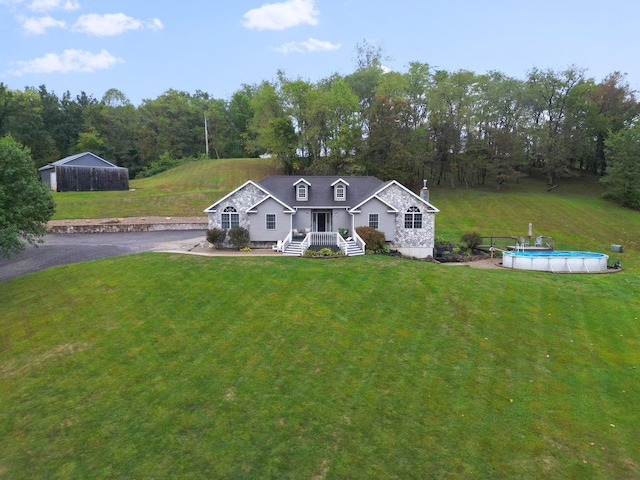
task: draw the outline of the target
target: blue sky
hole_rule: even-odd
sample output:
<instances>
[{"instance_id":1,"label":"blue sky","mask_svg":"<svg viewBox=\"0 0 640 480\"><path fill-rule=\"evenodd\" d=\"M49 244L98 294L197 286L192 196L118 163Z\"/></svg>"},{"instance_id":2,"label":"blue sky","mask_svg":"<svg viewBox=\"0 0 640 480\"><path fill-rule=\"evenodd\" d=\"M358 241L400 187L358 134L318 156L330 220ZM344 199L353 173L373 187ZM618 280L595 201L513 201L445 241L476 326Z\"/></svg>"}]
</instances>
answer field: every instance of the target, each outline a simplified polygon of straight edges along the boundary
<instances>
[{"instance_id":1,"label":"blue sky","mask_svg":"<svg viewBox=\"0 0 640 480\"><path fill-rule=\"evenodd\" d=\"M74 96L83 91L99 99L110 87L123 91L135 105L156 97L171 88L192 93L201 89L216 98L227 99L242 86L276 78L277 69L283 70L287 76L315 82L334 73L348 74L355 70L356 45L363 42L382 48L387 68L402 72L414 61L451 71L465 69L480 73L497 70L520 79L533 67L561 70L572 64L587 70L587 76L600 80L616 70L625 73L632 88L640 90L640 2L636 0L537 0L531 3L518 0L392 0L207 0L0 0L0 81L11 88L45 85L59 96L67 90Z\"/></svg>"}]
</instances>

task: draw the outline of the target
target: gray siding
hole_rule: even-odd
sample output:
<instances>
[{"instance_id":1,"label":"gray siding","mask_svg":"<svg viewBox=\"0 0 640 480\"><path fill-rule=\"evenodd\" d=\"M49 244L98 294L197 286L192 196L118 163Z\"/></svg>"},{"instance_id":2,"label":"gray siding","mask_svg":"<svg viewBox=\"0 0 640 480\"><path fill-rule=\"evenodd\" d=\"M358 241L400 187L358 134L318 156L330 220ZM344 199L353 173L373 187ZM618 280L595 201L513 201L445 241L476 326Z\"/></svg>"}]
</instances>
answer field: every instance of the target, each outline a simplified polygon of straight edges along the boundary
<instances>
[{"instance_id":1,"label":"gray siding","mask_svg":"<svg viewBox=\"0 0 640 480\"><path fill-rule=\"evenodd\" d=\"M278 202L270 198L259 205L256 209L257 213L249 213L250 233L250 240L258 242L263 241L271 241L284 240L290 231L291 213L284 213L284 207ZM276 230L266 230L266 214L276 214Z\"/></svg>"},{"instance_id":2,"label":"gray siding","mask_svg":"<svg viewBox=\"0 0 640 480\"><path fill-rule=\"evenodd\" d=\"M54 167L53 167L46 169L39 170L41 182L46 185L50 190L51 186L51 174L54 170Z\"/></svg>"},{"instance_id":3,"label":"gray siding","mask_svg":"<svg viewBox=\"0 0 640 480\"><path fill-rule=\"evenodd\" d=\"M114 168L95 156L88 154L85 155L81 156L70 161L64 164L67 166L87 166L91 167Z\"/></svg>"},{"instance_id":4,"label":"gray siding","mask_svg":"<svg viewBox=\"0 0 640 480\"><path fill-rule=\"evenodd\" d=\"M299 208L293 218L293 228L303 232L306 228L312 230L313 220L313 210L326 211L332 211L332 216L331 223L332 231L337 232L339 228L343 228L351 230L351 215L347 212L345 208L337 208L333 209L327 208L314 209L308 208Z\"/></svg>"},{"instance_id":5,"label":"gray siding","mask_svg":"<svg viewBox=\"0 0 640 480\"><path fill-rule=\"evenodd\" d=\"M384 233L386 241L394 241L396 225L396 214L388 212L388 206L376 198L375 197L360 207L360 211L362 212L355 215L355 226L369 226L369 213L379 213L379 225L378 230Z\"/></svg>"},{"instance_id":6,"label":"gray siding","mask_svg":"<svg viewBox=\"0 0 640 480\"><path fill-rule=\"evenodd\" d=\"M333 219L332 223L333 231L338 231L338 229L343 228L348 229L351 235L352 220L352 216L344 209L335 209L333 212Z\"/></svg>"},{"instance_id":7,"label":"gray siding","mask_svg":"<svg viewBox=\"0 0 640 480\"><path fill-rule=\"evenodd\" d=\"M300 231L304 231L304 229L312 229L312 218L311 209L307 208L299 208L293 217L293 229L296 229Z\"/></svg>"}]
</instances>

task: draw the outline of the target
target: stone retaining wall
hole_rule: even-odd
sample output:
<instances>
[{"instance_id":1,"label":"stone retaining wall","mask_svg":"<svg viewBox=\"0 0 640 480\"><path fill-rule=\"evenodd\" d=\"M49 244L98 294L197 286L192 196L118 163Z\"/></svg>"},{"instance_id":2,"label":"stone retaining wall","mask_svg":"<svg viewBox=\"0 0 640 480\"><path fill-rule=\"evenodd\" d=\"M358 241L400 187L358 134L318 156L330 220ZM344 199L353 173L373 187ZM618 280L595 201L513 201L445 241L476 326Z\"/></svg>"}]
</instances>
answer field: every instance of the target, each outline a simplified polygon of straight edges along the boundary
<instances>
[{"instance_id":1,"label":"stone retaining wall","mask_svg":"<svg viewBox=\"0 0 640 480\"><path fill-rule=\"evenodd\" d=\"M64 234L85 233L117 233L140 232L175 230L207 230L207 223L141 223L133 224L109 223L107 224L86 224L64 225L50 225L47 229L48 233Z\"/></svg>"}]
</instances>

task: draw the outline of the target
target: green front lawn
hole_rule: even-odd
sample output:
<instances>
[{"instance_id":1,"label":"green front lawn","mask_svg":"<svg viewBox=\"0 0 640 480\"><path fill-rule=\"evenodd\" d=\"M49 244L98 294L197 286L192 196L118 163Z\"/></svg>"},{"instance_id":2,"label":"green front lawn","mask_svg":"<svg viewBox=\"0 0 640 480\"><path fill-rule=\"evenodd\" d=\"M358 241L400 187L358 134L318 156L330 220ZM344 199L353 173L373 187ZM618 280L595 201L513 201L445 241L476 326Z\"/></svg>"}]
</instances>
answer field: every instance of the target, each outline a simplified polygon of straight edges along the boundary
<instances>
[{"instance_id":1,"label":"green front lawn","mask_svg":"<svg viewBox=\"0 0 640 480\"><path fill-rule=\"evenodd\" d=\"M607 275L562 275L522 271L469 269L387 257L371 256L326 260L252 256L227 258L161 254L136 255L60 267L0 283L0 478L525 478L639 478L640 344L639 214L603 201L597 176L565 181L550 193L543 182L529 177L503 186L502 191L431 186L431 202L442 211L436 217L436 236L456 243L469 230L486 235L526 235L529 221L535 233L555 237L557 248L605 252L622 263L625 271ZM56 219L148 215L199 215L211 203L247 180L277 173L271 161L253 160L199 161L132 184L131 192L58 193ZM608 253L610 244L623 244L626 253Z\"/></svg>"},{"instance_id":2,"label":"green front lawn","mask_svg":"<svg viewBox=\"0 0 640 480\"><path fill-rule=\"evenodd\" d=\"M0 478L602 478L633 478L639 476L640 446L638 439L640 344L640 278L630 270L610 275L568 275L455 267L387 257L369 256L324 261L277 257L200 257L164 254L145 254L55 268L0 284Z\"/></svg>"}]
</instances>

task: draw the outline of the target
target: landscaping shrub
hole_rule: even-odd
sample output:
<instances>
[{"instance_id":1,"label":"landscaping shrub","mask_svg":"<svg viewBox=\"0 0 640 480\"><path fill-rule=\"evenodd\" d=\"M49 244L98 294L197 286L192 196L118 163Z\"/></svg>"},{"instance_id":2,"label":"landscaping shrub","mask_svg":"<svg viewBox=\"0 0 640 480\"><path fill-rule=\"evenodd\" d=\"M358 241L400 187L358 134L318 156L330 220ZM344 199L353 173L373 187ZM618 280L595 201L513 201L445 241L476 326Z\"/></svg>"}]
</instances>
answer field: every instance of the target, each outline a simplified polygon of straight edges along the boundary
<instances>
[{"instance_id":1,"label":"landscaping shrub","mask_svg":"<svg viewBox=\"0 0 640 480\"><path fill-rule=\"evenodd\" d=\"M223 229L214 228L207 230L206 238L208 242L214 245L216 249L221 249L227 234L227 231Z\"/></svg>"},{"instance_id":2,"label":"landscaping shrub","mask_svg":"<svg viewBox=\"0 0 640 480\"><path fill-rule=\"evenodd\" d=\"M319 250L308 249L305 251L304 256L311 257L335 257L344 255L344 252L341 250L334 251L328 248L323 248Z\"/></svg>"},{"instance_id":3,"label":"landscaping shrub","mask_svg":"<svg viewBox=\"0 0 640 480\"><path fill-rule=\"evenodd\" d=\"M385 237L384 233L377 230L373 228L366 226L356 227L356 233L363 239L366 244L366 249L374 252L383 251L386 249L385 243Z\"/></svg>"},{"instance_id":4,"label":"landscaping shrub","mask_svg":"<svg viewBox=\"0 0 640 480\"><path fill-rule=\"evenodd\" d=\"M135 176L136 179L141 179L148 178L185 164L191 162L202 160L202 158L172 158L169 152L165 152L155 161L151 162L151 164L143 168L138 170Z\"/></svg>"},{"instance_id":5,"label":"landscaping shrub","mask_svg":"<svg viewBox=\"0 0 640 480\"><path fill-rule=\"evenodd\" d=\"M249 232L246 228L240 227L234 227L229 230L228 234L231 245L239 249L249 246L250 236Z\"/></svg>"},{"instance_id":6,"label":"landscaping shrub","mask_svg":"<svg viewBox=\"0 0 640 480\"><path fill-rule=\"evenodd\" d=\"M474 249L482 243L482 236L477 232L468 232L461 236L461 241L470 249Z\"/></svg>"}]
</instances>

